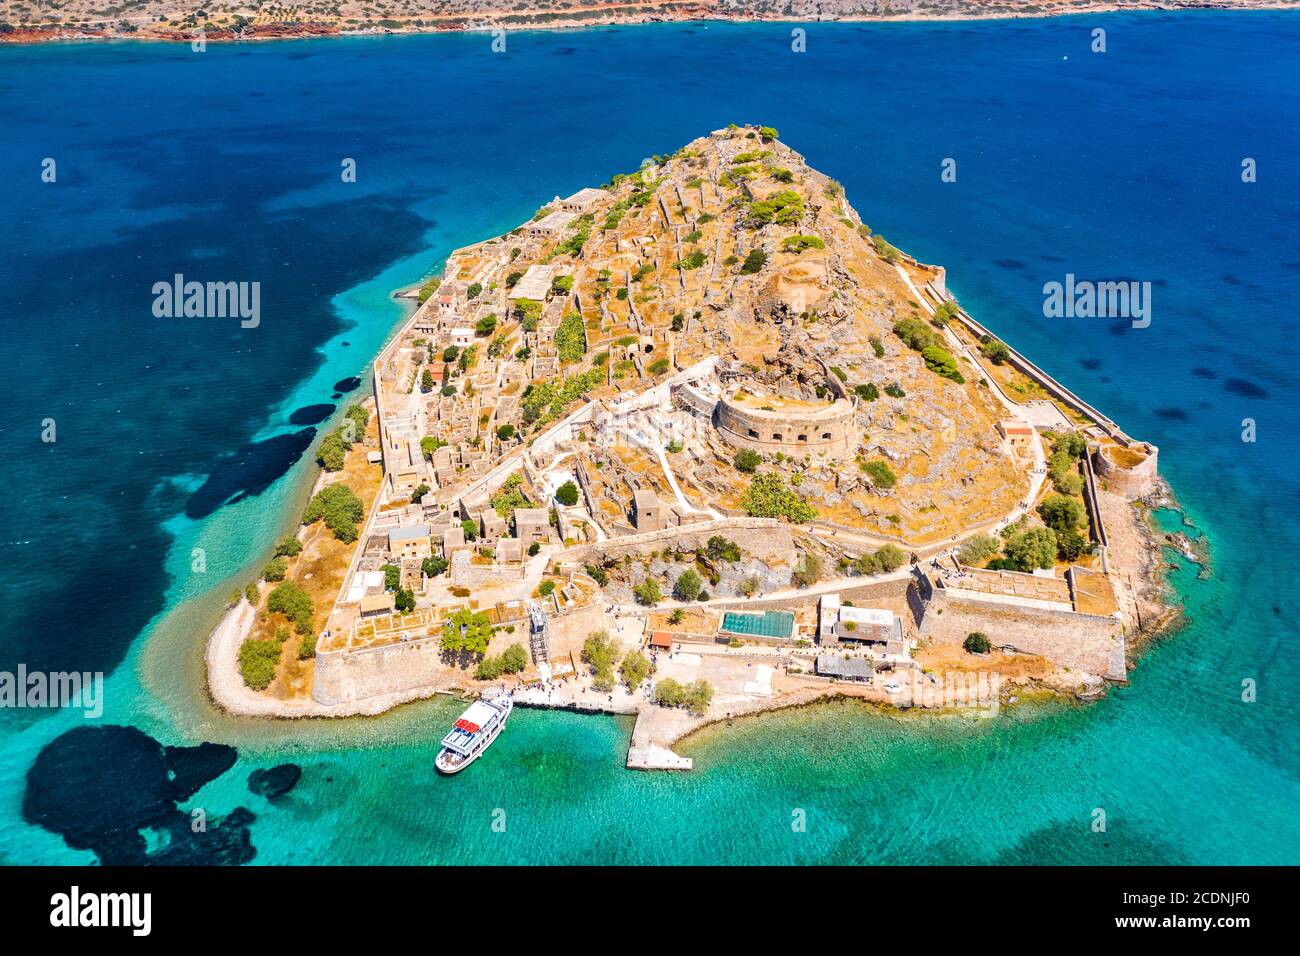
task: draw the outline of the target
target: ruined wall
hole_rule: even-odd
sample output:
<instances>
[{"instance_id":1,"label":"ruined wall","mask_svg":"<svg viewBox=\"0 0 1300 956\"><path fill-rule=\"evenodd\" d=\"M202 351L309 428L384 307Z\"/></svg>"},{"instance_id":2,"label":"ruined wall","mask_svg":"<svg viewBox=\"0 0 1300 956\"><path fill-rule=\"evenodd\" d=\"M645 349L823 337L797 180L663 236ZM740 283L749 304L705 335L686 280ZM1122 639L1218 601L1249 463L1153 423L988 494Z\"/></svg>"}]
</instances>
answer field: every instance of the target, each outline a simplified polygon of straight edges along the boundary
<instances>
[{"instance_id":1,"label":"ruined wall","mask_svg":"<svg viewBox=\"0 0 1300 956\"><path fill-rule=\"evenodd\" d=\"M717 404L715 416L719 434L730 444L766 453L782 452L793 456L816 455L839 457L846 456L854 444L854 406L841 398L828 408L803 414L740 407L725 396Z\"/></svg>"},{"instance_id":2,"label":"ruined wall","mask_svg":"<svg viewBox=\"0 0 1300 956\"><path fill-rule=\"evenodd\" d=\"M1122 626L1117 619L1068 612L1016 607L951 597L938 588L924 598L914 589L910 596L914 612L920 616L920 636L938 643L960 645L971 632L984 632L995 646L1010 646L1021 652L1040 655L1057 665L1118 681L1126 681L1125 648Z\"/></svg>"},{"instance_id":3,"label":"ruined wall","mask_svg":"<svg viewBox=\"0 0 1300 956\"><path fill-rule=\"evenodd\" d=\"M332 705L421 688L431 688L436 682L442 668L440 638L433 637L416 641L396 643L377 648L351 652L341 651L318 653L315 659L312 696L319 704Z\"/></svg>"},{"instance_id":4,"label":"ruined wall","mask_svg":"<svg viewBox=\"0 0 1300 956\"><path fill-rule=\"evenodd\" d=\"M605 558L620 558L627 554L645 557L669 547L691 550L702 548L712 535L721 535L737 542L745 552L766 563L792 561L795 555L794 541L789 526L771 518L734 518L699 522L642 534L611 538L605 541L568 549L556 558L563 562L580 564L593 562Z\"/></svg>"}]
</instances>

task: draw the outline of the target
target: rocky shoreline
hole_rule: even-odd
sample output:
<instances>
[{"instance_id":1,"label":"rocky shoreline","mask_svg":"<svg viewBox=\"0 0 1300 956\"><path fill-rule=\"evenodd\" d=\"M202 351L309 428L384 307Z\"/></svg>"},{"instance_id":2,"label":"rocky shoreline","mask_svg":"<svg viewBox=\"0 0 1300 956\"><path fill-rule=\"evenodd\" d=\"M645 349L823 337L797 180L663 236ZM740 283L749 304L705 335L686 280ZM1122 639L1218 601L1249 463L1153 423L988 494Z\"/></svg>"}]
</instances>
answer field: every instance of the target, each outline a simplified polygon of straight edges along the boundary
<instances>
[{"instance_id":1,"label":"rocky shoreline","mask_svg":"<svg viewBox=\"0 0 1300 956\"><path fill-rule=\"evenodd\" d=\"M384 16L382 11L359 24L337 21L290 21L202 26L184 26L152 16L134 17L144 21L142 28L126 20L94 28L83 23L48 25L0 23L0 44L28 44L98 40L143 40L192 44L201 35L203 42L219 43L349 36L371 36L503 31L570 30L590 27L703 22L736 23L873 23L952 22L1015 19L1039 19L1071 15L1181 10L1250 11L1298 9L1300 0L1137 0L1131 3L1100 2L1079 4L1061 0L1049 0L1030 9L1008 9L954 5L954 9L921 7L871 15L851 8L841 15L821 8L801 18L797 12L770 13L748 10L712 0L691 3L667 3L648 13L646 4L608 5L551 11L543 4L503 12L489 8L475 14L433 14L401 20Z\"/></svg>"}]
</instances>

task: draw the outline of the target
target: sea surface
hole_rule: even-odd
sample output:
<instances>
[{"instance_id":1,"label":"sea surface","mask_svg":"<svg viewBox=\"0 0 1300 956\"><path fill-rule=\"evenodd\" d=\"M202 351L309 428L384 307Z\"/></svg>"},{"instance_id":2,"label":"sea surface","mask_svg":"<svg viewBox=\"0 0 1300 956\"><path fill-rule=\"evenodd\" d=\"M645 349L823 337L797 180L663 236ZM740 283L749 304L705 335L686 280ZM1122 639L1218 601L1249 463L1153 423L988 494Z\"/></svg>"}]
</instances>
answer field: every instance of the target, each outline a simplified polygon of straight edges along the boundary
<instances>
[{"instance_id":1,"label":"sea surface","mask_svg":"<svg viewBox=\"0 0 1300 956\"><path fill-rule=\"evenodd\" d=\"M791 52L791 25L689 24L510 34L503 55L482 35L335 39L189 47L135 42L0 47L0 363L0 669L104 671L105 713L0 710L0 862L521 863L1300 863L1300 662L1296 581L1300 260L1300 16L1290 13L1153 13L939 25L807 25L807 52ZM607 179L731 121L770 124L815 167L840 180L866 222L917 258L947 266L950 286L971 312L1137 436L1153 441L1184 510L1160 519L1211 541L1212 576L1171 555L1188 626L1143 656L1128 685L1098 704L1022 706L992 719L891 718L845 702L768 715L704 732L685 745L697 770L677 777L624 771L629 724L620 719L521 710L487 756L454 781L436 778L431 761L456 703L416 703L374 720L278 723L227 718L202 693L202 647L231 590L251 579L298 512L314 474L309 448L364 382L367 364L405 313L388 293L437 269L451 249L513 228L551 198ZM1152 323L1044 318L1042 285L1066 277L1151 281ZM261 283L261 321L155 318L152 286L179 273L189 279ZM249 789L249 773L287 763L302 769L297 785L279 797ZM941 181L943 160L956 160L957 182ZM1106 53L1090 52L1096 28L1106 30ZM344 160L356 160L356 182L340 179Z\"/></svg>"}]
</instances>

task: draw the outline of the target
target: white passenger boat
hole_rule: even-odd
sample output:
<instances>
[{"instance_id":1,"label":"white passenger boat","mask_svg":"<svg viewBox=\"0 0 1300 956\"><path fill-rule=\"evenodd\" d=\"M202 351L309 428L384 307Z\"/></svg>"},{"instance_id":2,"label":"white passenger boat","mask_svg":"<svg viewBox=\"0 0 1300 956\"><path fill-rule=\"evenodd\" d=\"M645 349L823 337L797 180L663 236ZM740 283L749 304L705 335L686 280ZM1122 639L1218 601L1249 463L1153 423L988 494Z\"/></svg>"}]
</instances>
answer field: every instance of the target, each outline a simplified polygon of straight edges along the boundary
<instances>
[{"instance_id":1,"label":"white passenger boat","mask_svg":"<svg viewBox=\"0 0 1300 956\"><path fill-rule=\"evenodd\" d=\"M486 697L473 703L455 723L452 729L442 741L442 747L435 760L436 769L443 774L451 775L461 771L481 755L503 729L513 708L513 700L509 693L504 691L493 697Z\"/></svg>"}]
</instances>

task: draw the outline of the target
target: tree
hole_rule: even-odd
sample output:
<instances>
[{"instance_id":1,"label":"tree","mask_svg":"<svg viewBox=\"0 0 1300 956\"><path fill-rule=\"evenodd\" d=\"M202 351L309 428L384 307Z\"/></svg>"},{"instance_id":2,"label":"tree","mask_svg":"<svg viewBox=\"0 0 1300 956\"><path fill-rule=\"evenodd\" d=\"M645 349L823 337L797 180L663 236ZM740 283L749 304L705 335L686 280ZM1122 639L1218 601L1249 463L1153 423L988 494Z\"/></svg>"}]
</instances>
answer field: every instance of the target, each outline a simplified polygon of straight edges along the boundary
<instances>
[{"instance_id":1,"label":"tree","mask_svg":"<svg viewBox=\"0 0 1300 956\"><path fill-rule=\"evenodd\" d=\"M421 380L421 387L424 392L430 392L435 386L436 382L431 369L426 366L422 371Z\"/></svg>"},{"instance_id":2,"label":"tree","mask_svg":"<svg viewBox=\"0 0 1300 956\"><path fill-rule=\"evenodd\" d=\"M484 657L478 664L475 671L475 678L479 680L494 680L500 676L504 669L504 664L501 657Z\"/></svg>"},{"instance_id":3,"label":"tree","mask_svg":"<svg viewBox=\"0 0 1300 956\"><path fill-rule=\"evenodd\" d=\"M620 666L620 673L624 682L630 692L635 692L640 685L651 672L652 668L648 659L638 651L632 651L625 656Z\"/></svg>"},{"instance_id":4,"label":"tree","mask_svg":"<svg viewBox=\"0 0 1300 956\"><path fill-rule=\"evenodd\" d=\"M648 577L633 589L637 602L646 606L655 606L663 598L658 583L655 579Z\"/></svg>"},{"instance_id":5,"label":"tree","mask_svg":"<svg viewBox=\"0 0 1300 956\"><path fill-rule=\"evenodd\" d=\"M426 558L422 562L422 571L425 576L431 577L435 577L447 571L448 563L444 557L438 555L434 555Z\"/></svg>"},{"instance_id":6,"label":"tree","mask_svg":"<svg viewBox=\"0 0 1300 956\"><path fill-rule=\"evenodd\" d=\"M754 473L761 462L761 458L758 452L748 448L744 448L737 451L734 457L733 462L736 469L745 473Z\"/></svg>"},{"instance_id":7,"label":"tree","mask_svg":"<svg viewBox=\"0 0 1300 956\"><path fill-rule=\"evenodd\" d=\"M688 568L679 575L674 585L673 593L675 598L681 601L689 602L694 601L698 598L703 586L699 573L693 568Z\"/></svg>"},{"instance_id":8,"label":"tree","mask_svg":"<svg viewBox=\"0 0 1300 956\"><path fill-rule=\"evenodd\" d=\"M514 425L510 423L505 423L497 428L496 434L499 440L504 442L510 440L515 434L516 429Z\"/></svg>"},{"instance_id":9,"label":"tree","mask_svg":"<svg viewBox=\"0 0 1300 956\"><path fill-rule=\"evenodd\" d=\"M571 292L574 286L574 278L570 275L562 275L554 278L551 287L551 293L558 295L566 295Z\"/></svg>"},{"instance_id":10,"label":"tree","mask_svg":"<svg viewBox=\"0 0 1300 956\"><path fill-rule=\"evenodd\" d=\"M474 282L466 289L467 299L472 300L478 297L478 296L482 291L482 283Z\"/></svg>"},{"instance_id":11,"label":"tree","mask_svg":"<svg viewBox=\"0 0 1300 956\"><path fill-rule=\"evenodd\" d=\"M268 595L267 604L267 613L281 613L292 623L299 634L306 634L312 632L313 603L310 596L304 589L294 582L286 581L277 585Z\"/></svg>"},{"instance_id":12,"label":"tree","mask_svg":"<svg viewBox=\"0 0 1300 956\"><path fill-rule=\"evenodd\" d=\"M1074 529L1083 522L1083 506L1075 499L1058 494L1048 496L1039 507L1038 511L1044 522L1048 527L1059 533Z\"/></svg>"},{"instance_id":13,"label":"tree","mask_svg":"<svg viewBox=\"0 0 1300 956\"><path fill-rule=\"evenodd\" d=\"M765 142L770 142L778 138L779 134L776 128L769 126L761 126L758 130L759 137Z\"/></svg>"},{"instance_id":14,"label":"tree","mask_svg":"<svg viewBox=\"0 0 1300 956\"><path fill-rule=\"evenodd\" d=\"M767 253L760 247L752 250L748 253L739 271L743 274L755 274L761 271L768 258Z\"/></svg>"},{"instance_id":15,"label":"tree","mask_svg":"<svg viewBox=\"0 0 1300 956\"><path fill-rule=\"evenodd\" d=\"M275 552L276 556L290 557L294 557L301 553L303 547L301 542L294 533L290 532L284 535L279 541L276 546Z\"/></svg>"},{"instance_id":16,"label":"tree","mask_svg":"<svg viewBox=\"0 0 1300 956\"><path fill-rule=\"evenodd\" d=\"M527 655L522 645L515 643L508 647L501 656L504 673L520 673L526 668L528 661Z\"/></svg>"},{"instance_id":17,"label":"tree","mask_svg":"<svg viewBox=\"0 0 1300 956\"><path fill-rule=\"evenodd\" d=\"M342 470L346 463L347 446L344 442L343 436L336 431L328 434L318 447L317 461L325 470L333 472Z\"/></svg>"},{"instance_id":18,"label":"tree","mask_svg":"<svg viewBox=\"0 0 1300 956\"><path fill-rule=\"evenodd\" d=\"M495 314L488 314L477 320L475 324L475 333L477 336L484 337L490 336L495 330L497 323L497 318Z\"/></svg>"},{"instance_id":19,"label":"tree","mask_svg":"<svg viewBox=\"0 0 1300 956\"><path fill-rule=\"evenodd\" d=\"M477 539L478 535L478 525L473 519L464 519L461 523L461 527L466 541L473 541Z\"/></svg>"},{"instance_id":20,"label":"tree","mask_svg":"<svg viewBox=\"0 0 1300 956\"><path fill-rule=\"evenodd\" d=\"M896 570L905 563L906 557L900 548L891 544L887 544L878 549L874 556L876 561L882 571L888 572Z\"/></svg>"},{"instance_id":21,"label":"tree","mask_svg":"<svg viewBox=\"0 0 1300 956\"><path fill-rule=\"evenodd\" d=\"M537 589L539 596L546 597L554 593L556 587L555 580L547 579L540 582Z\"/></svg>"},{"instance_id":22,"label":"tree","mask_svg":"<svg viewBox=\"0 0 1300 956\"><path fill-rule=\"evenodd\" d=\"M1007 345L999 340L991 339L980 345L980 352L995 365L1001 365L1010 360L1011 354Z\"/></svg>"},{"instance_id":23,"label":"tree","mask_svg":"<svg viewBox=\"0 0 1300 956\"><path fill-rule=\"evenodd\" d=\"M1064 453L1073 458L1080 458L1086 452L1087 446L1086 438L1081 434L1074 431L1069 431L1056 437L1053 443L1052 450L1054 454L1060 452Z\"/></svg>"},{"instance_id":24,"label":"tree","mask_svg":"<svg viewBox=\"0 0 1300 956\"><path fill-rule=\"evenodd\" d=\"M489 617L483 613L473 612L468 609L463 608L453 613L445 625L441 641L444 651L453 654L483 655L486 651L493 632Z\"/></svg>"},{"instance_id":25,"label":"tree","mask_svg":"<svg viewBox=\"0 0 1300 956\"><path fill-rule=\"evenodd\" d=\"M395 591L400 587L401 581L401 569L398 565L392 564L385 564L382 568L384 576L384 583L386 591Z\"/></svg>"},{"instance_id":26,"label":"tree","mask_svg":"<svg viewBox=\"0 0 1300 956\"><path fill-rule=\"evenodd\" d=\"M737 593L743 597L751 597L761 591L762 581L757 575L750 575L741 579L737 586Z\"/></svg>"},{"instance_id":27,"label":"tree","mask_svg":"<svg viewBox=\"0 0 1300 956\"><path fill-rule=\"evenodd\" d=\"M428 494L431 490L430 486L426 483L421 483L415 488L411 494L411 501L417 503L421 502L424 496Z\"/></svg>"},{"instance_id":28,"label":"tree","mask_svg":"<svg viewBox=\"0 0 1300 956\"><path fill-rule=\"evenodd\" d=\"M1007 560L1016 570L1031 571L1037 568L1048 569L1054 567L1057 550L1057 541L1056 534L1051 528L1034 528L1012 537L1007 543L1006 550Z\"/></svg>"},{"instance_id":29,"label":"tree","mask_svg":"<svg viewBox=\"0 0 1300 956\"><path fill-rule=\"evenodd\" d=\"M986 534L977 534L964 541L958 550L958 558L961 563L968 566L978 567L1001 550L1001 543L995 538Z\"/></svg>"},{"instance_id":30,"label":"tree","mask_svg":"<svg viewBox=\"0 0 1300 956\"><path fill-rule=\"evenodd\" d=\"M705 550L706 555L713 560L721 560L733 563L741 560L741 550L738 544L719 535L709 537Z\"/></svg>"},{"instance_id":31,"label":"tree","mask_svg":"<svg viewBox=\"0 0 1300 956\"><path fill-rule=\"evenodd\" d=\"M574 482L570 480L563 483L556 491L556 498L559 503L566 506L571 506L576 505L580 497L579 490Z\"/></svg>"},{"instance_id":32,"label":"tree","mask_svg":"<svg viewBox=\"0 0 1300 956\"><path fill-rule=\"evenodd\" d=\"M443 439L432 436L426 436L421 439L420 445L423 456L428 460L432 460L434 453L440 448L446 446L447 442Z\"/></svg>"},{"instance_id":33,"label":"tree","mask_svg":"<svg viewBox=\"0 0 1300 956\"><path fill-rule=\"evenodd\" d=\"M364 504L351 488L341 483L334 483L319 490L309 503L303 517L303 524L307 525L321 519L333 533L336 539L345 543L351 543L358 537L357 524L364 518Z\"/></svg>"},{"instance_id":34,"label":"tree","mask_svg":"<svg viewBox=\"0 0 1300 956\"><path fill-rule=\"evenodd\" d=\"M259 640L249 639L244 641L240 647L238 657L241 674L246 685L255 690L264 690L274 680L280 655L280 643L274 640Z\"/></svg>"},{"instance_id":35,"label":"tree","mask_svg":"<svg viewBox=\"0 0 1300 956\"><path fill-rule=\"evenodd\" d=\"M1057 532L1057 556L1064 561L1074 561L1084 554L1088 546L1082 535L1076 529L1069 528Z\"/></svg>"},{"instance_id":36,"label":"tree","mask_svg":"<svg viewBox=\"0 0 1300 956\"><path fill-rule=\"evenodd\" d=\"M394 600L395 609L399 612L404 614L409 613L415 610L416 604L413 592L409 589L401 587L396 589Z\"/></svg>"},{"instance_id":37,"label":"tree","mask_svg":"<svg viewBox=\"0 0 1300 956\"><path fill-rule=\"evenodd\" d=\"M581 660L591 666L594 676L593 687L601 691L612 690L614 682L614 665L616 660L617 648L605 630L591 634L584 643Z\"/></svg>"},{"instance_id":38,"label":"tree","mask_svg":"<svg viewBox=\"0 0 1300 956\"><path fill-rule=\"evenodd\" d=\"M276 582L283 581L287 572L287 562L282 556L275 556L265 567L263 573L264 580L271 582Z\"/></svg>"},{"instance_id":39,"label":"tree","mask_svg":"<svg viewBox=\"0 0 1300 956\"><path fill-rule=\"evenodd\" d=\"M990 641L984 633L980 632L971 632L963 642L963 646L966 651L973 654L986 654L990 652L992 646Z\"/></svg>"}]
</instances>

